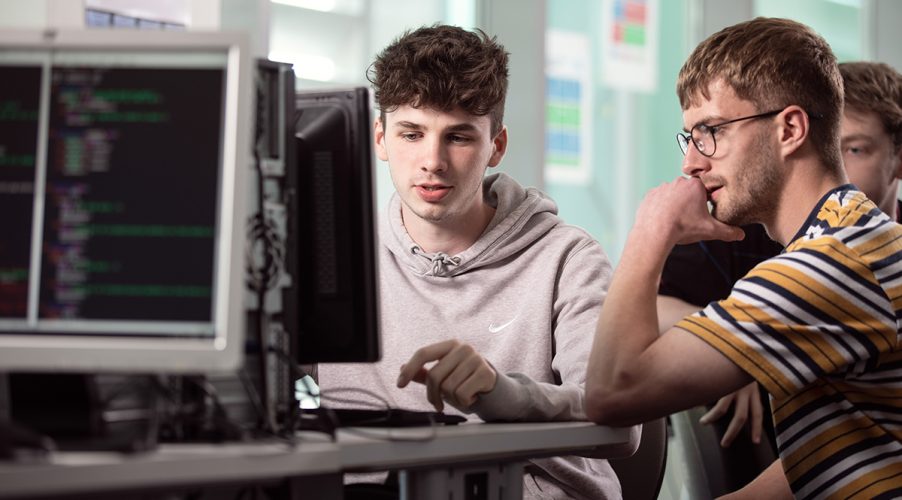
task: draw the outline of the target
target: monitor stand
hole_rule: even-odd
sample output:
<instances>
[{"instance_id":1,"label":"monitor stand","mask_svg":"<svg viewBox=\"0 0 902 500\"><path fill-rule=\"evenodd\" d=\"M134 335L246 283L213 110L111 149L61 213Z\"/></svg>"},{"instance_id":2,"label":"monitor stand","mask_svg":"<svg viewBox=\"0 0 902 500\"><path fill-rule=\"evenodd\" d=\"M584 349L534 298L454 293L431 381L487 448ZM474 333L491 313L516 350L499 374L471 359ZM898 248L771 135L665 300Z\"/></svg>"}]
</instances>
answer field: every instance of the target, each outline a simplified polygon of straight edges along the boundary
<instances>
[{"instance_id":1,"label":"monitor stand","mask_svg":"<svg viewBox=\"0 0 902 500\"><path fill-rule=\"evenodd\" d=\"M87 374L41 373L16 373L8 375L9 416L0 430L14 451L16 446L27 448L44 448L49 443L49 449L134 452L151 449L156 446L157 427L155 390L137 376L102 376Z\"/></svg>"}]
</instances>

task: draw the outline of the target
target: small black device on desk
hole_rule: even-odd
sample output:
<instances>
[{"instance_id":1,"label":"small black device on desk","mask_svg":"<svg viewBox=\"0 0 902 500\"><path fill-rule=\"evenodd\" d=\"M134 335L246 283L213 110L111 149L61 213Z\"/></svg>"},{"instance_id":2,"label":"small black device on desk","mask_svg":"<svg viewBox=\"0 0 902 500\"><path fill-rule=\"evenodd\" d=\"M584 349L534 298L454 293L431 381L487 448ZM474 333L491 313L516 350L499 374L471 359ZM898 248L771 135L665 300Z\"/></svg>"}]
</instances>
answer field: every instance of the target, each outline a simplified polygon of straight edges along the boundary
<instances>
[{"instance_id":1,"label":"small black device on desk","mask_svg":"<svg viewBox=\"0 0 902 500\"><path fill-rule=\"evenodd\" d=\"M336 427L404 427L427 426L442 424L447 425L454 425L467 421L463 416L430 411L421 411L393 408L378 409L336 408L303 409L303 415L315 416L321 419L333 421Z\"/></svg>"}]
</instances>

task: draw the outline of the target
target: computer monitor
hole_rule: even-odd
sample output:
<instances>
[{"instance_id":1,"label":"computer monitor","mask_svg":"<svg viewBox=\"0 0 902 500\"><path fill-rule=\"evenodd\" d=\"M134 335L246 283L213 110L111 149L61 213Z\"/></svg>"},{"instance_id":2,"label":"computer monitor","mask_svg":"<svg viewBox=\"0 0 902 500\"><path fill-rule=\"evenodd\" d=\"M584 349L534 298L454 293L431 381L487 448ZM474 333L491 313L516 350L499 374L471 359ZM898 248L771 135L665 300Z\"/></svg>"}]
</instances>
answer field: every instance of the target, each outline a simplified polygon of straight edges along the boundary
<instances>
[{"instance_id":1,"label":"computer monitor","mask_svg":"<svg viewBox=\"0 0 902 500\"><path fill-rule=\"evenodd\" d=\"M294 192L289 204L288 268L295 281L287 293L286 308L296 359L303 364L325 362L374 362L381 357L379 336L373 160L370 144L371 139L370 102L367 88L354 89L298 92L296 100L295 143L296 165L288 171L288 182Z\"/></svg>"},{"instance_id":2,"label":"computer monitor","mask_svg":"<svg viewBox=\"0 0 902 500\"><path fill-rule=\"evenodd\" d=\"M2 31L0 38L0 208L0 372L32 371L193 373L232 370L241 364L244 347L244 254L247 176L250 167L252 62L246 37L240 34L93 30L71 31Z\"/></svg>"}]
</instances>

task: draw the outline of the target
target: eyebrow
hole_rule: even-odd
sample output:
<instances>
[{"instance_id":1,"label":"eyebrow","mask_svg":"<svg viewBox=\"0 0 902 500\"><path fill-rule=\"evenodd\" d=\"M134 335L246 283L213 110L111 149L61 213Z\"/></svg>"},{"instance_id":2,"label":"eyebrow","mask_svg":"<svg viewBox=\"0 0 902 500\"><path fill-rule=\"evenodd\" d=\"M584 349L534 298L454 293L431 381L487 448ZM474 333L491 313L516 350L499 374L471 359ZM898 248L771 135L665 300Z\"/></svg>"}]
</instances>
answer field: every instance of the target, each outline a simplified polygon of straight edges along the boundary
<instances>
[{"instance_id":1,"label":"eyebrow","mask_svg":"<svg viewBox=\"0 0 902 500\"><path fill-rule=\"evenodd\" d=\"M460 124L456 124L451 126L447 128L447 131L454 132L459 132L476 131L477 129L473 124L467 123L462 123Z\"/></svg>"},{"instance_id":2,"label":"eyebrow","mask_svg":"<svg viewBox=\"0 0 902 500\"><path fill-rule=\"evenodd\" d=\"M468 132L477 131L477 127L472 124L468 123L460 123L449 126L444 130L448 132ZM420 131L425 129L424 125L409 121L403 120L395 123L393 127Z\"/></svg>"},{"instance_id":3,"label":"eyebrow","mask_svg":"<svg viewBox=\"0 0 902 500\"><path fill-rule=\"evenodd\" d=\"M710 115L703 118L694 123L692 127L688 129L684 126L682 130L687 133L692 129L700 125L705 124L707 127L707 123L714 122L720 123L718 122L726 121L722 116L718 115Z\"/></svg>"},{"instance_id":4,"label":"eyebrow","mask_svg":"<svg viewBox=\"0 0 902 500\"><path fill-rule=\"evenodd\" d=\"M873 137L866 134L862 134L858 133L860 134L855 134L847 136L841 136L841 142L849 142L858 140L862 140L870 142L874 142Z\"/></svg>"},{"instance_id":5,"label":"eyebrow","mask_svg":"<svg viewBox=\"0 0 902 500\"><path fill-rule=\"evenodd\" d=\"M394 124L394 128L401 128L415 130L422 130L424 127L421 125L413 122L407 121L399 121Z\"/></svg>"}]
</instances>

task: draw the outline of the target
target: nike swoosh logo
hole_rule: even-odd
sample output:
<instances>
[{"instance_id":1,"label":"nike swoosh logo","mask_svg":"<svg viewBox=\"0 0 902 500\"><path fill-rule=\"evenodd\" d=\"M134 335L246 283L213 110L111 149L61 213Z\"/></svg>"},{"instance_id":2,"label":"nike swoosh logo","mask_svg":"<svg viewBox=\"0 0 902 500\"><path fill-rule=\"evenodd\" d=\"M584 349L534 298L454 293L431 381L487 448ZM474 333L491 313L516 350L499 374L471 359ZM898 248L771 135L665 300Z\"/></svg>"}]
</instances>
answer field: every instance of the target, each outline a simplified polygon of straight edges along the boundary
<instances>
[{"instance_id":1,"label":"nike swoosh logo","mask_svg":"<svg viewBox=\"0 0 902 500\"><path fill-rule=\"evenodd\" d=\"M517 318L515 317L506 323L496 326L493 321L488 328L491 333L496 333L504 329L513 323Z\"/></svg>"}]
</instances>

